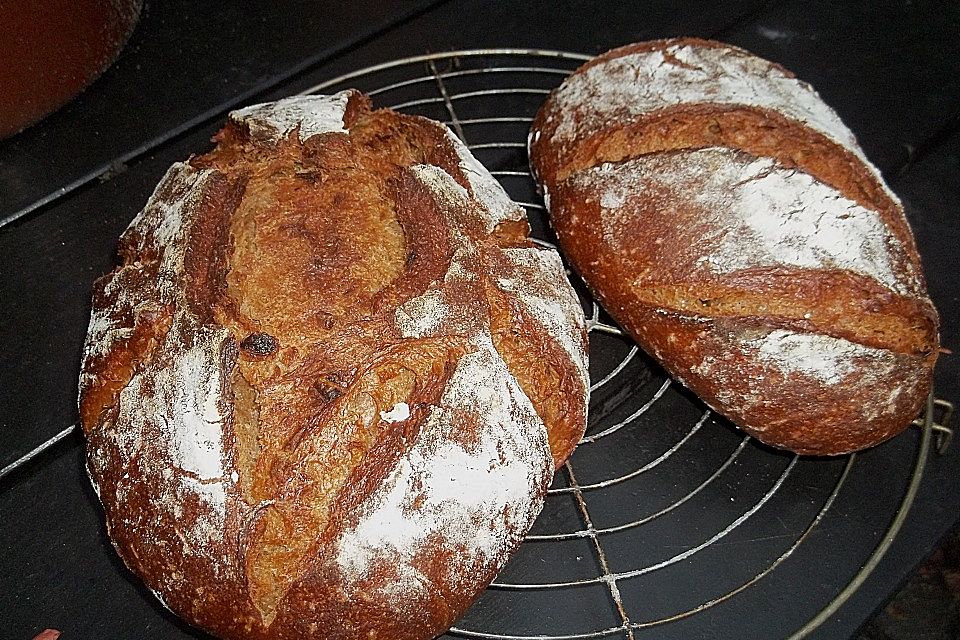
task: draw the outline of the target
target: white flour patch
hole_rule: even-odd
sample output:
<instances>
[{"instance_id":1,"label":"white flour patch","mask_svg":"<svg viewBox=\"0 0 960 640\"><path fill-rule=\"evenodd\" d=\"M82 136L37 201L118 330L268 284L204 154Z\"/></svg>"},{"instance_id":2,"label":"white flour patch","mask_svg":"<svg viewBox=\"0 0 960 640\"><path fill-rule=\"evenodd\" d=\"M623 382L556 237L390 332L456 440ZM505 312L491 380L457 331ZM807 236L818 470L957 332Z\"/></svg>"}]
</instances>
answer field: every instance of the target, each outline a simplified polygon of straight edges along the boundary
<instances>
[{"instance_id":1,"label":"white flour patch","mask_svg":"<svg viewBox=\"0 0 960 640\"><path fill-rule=\"evenodd\" d=\"M410 409L408 404L404 402L398 402L388 411L380 411L380 418L384 421L393 423L405 421L410 415Z\"/></svg>"},{"instance_id":2,"label":"white flour patch","mask_svg":"<svg viewBox=\"0 0 960 640\"><path fill-rule=\"evenodd\" d=\"M605 242L617 247L625 230L658 220L638 220L635 209L628 205L630 194L656 193L662 215L687 215L687 219L664 240L685 247L684 254L701 256L689 266L722 275L754 267L793 267L807 269L843 270L870 277L879 284L901 295L919 295L922 289L918 275L907 257L907 251L876 212L859 205L804 172L783 168L770 158L757 158L732 149L715 147L698 150L653 154L615 164L606 163L571 176L573 184L600 191L610 208L600 209ZM646 211L646 215L658 215L657 210ZM689 224L695 215L696 225Z\"/></svg>"},{"instance_id":3,"label":"white flour patch","mask_svg":"<svg viewBox=\"0 0 960 640\"><path fill-rule=\"evenodd\" d=\"M808 84L789 76L770 62L738 50L675 43L665 49L633 53L602 62L568 78L555 95L560 123L555 134L556 141L569 141L581 132L595 129L625 112L630 115L642 115L675 105L705 103L749 106L775 110L820 132L861 157L862 153L852 133Z\"/></svg>"},{"instance_id":4,"label":"white flour patch","mask_svg":"<svg viewBox=\"0 0 960 640\"><path fill-rule=\"evenodd\" d=\"M343 121L351 91L342 91L333 95L294 96L274 102L254 105L231 112L229 118L239 124L247 125L253 138L277 143L296 127L299 126L299 138L302 143L314 135L333 132L346 133Z\"/></svg>"},{"instance_id":5,"label":"white flour patch","mask_svg":"<svg viewBox=\"0 0 960 640\"><path fill-rule=\"evenodd\" d=\"M142 255L157 255L157 274L151 289L139 284L146 265L137 262L120 268L104 288L106 296L116 298L110 308L116 318L123 318L122 309L137 317L170 304L175 309L172 324L162 344L155 349L156 363L138 370L119 394L116 419L101 426L103 439L115 447L98 447L88 456L93 469L103 470L114 455L127 472L115 488L116 504L114 510L133 534L146 540L155 539L158 521L143 519L140 511L125 503L135 495L151 495L158 512L176 518L188 503L197 507L177 530L186 555L198 556L209 542L221 539L226 515L227 489L224 477L223 408L228 405L222 394L224 380L220 365L220 348L228 336L226 329L198 329L186 300L184 286L186 240L212 172L195 170L187 164L175 163L123 236ZM97 312L92 315L84 368L91 358L104 355L133 330ZM89 374L81 379L81 386L94 380ZM135 482L145 487L138 492L131 491Z\"/></svg>"},{"instance_id":6,"label":"white flour patch","mask_svg":"<svg viewBox=\"0 0 960 640\"><path fill-rule=\"evenodd\" d=\"M878 169L867 159L850 130L809 84L792 77L772 63L737 49L709 47L687 44L674 44L662 50L639 52L607 60L569 77L554 94L555 106L551 117L559 121L551 141L567 147L577 139L601 130L612 123L624 124L630 119L678 105L709 104L758 108L777 112L822 134L860 159L893 201L899 205L900 201L886 186Z\"/></svg>"},{"instance_id":7,"label":"white flour patch","mask_svg":"<svg viewBox=\"0 0 960 640\"><path fill-rule=\"evenodd\" d=\"M816 379L827 385L839 384L846 377L855 371L859 365L858 359L866 358L876 365L891 359L888 352L868 347L842 339L823 335L799 333L783 330L775 330L761 338L746 341L744 346L755 351L760 360L774 366L784 373L799 373Z\"/></svg>"},{"instance_id":8,"label":"white flour patch","mask_svg":"<svg viewBox=\"0 0 960 640\"><path fill-rule=\"evenodd\" d=\"M406 338L424 337L432 335L436 335L445 318L450 314L451 310L445 299L442 291L433 289L416 298L409 300L397 309L395 313L395 323L402 336Z\"/></svg>"},{"instance_id":9,"label":"white flour patch","mask_svg":"<svg viewBox=\"0 0 960 640\"><path fill-rule=\"evenodd\" d=\"M121 392L118 405L119 411L115 433L117 446L126 458L133 457L145 444L152 448L166 442L163 462L205 481L219 479L224 475L223 458L225 454L222 439L224 417L219 408L222 401L222 376L217 359L221 335L214 335L205 343L199 340L196 346L181 353L166 367L150 372L137 373ZM159 435L159 441L144 442L155 433ZM166 342L171 349L176 349L171 344L177 342L177 337ZM178 337L178 333L172 328L171 333Z\"/></svg>"},{"instance_id":10,"label":"white flour patch","mask_svg":"<svg viewBox=\"0 0 960 640\"><path fill-rule=\"evenodd\" d=\"M170 408L169 420L171 449L174 464L181 469L195 475L202 480L221 478L224 474L222 460L224 453L222 434L224 417L219 408L222 399L222 372L216 359L211 359L210 355L220 352L216 344L207 344L189 350L173 363L167 375L157 375L158 390L164 401Z\"/></svg>"},{"instance_id":11,"label":"white flour patch","mask_svg":"<svg viewBox=\"0 0 960 640\"><path fill-rule=\"evenodd\" d=\"M590 387L588 370L587 345L585 337L585 320L582 308L567 280L560 257L555 251L530 248L504 249L504 254L518 268L512 277L500 277L497 281L499 288L516 296L526 310L562 347L576 367L585 389Z\"/></svg>"},{"instance_id":12,"label":"white flour patch","mask_svg":"<svg viewBox=\"0 0 960 640\"><path fill-rule=\"evenodd\" d=\"M465 205L470 198L469 192L449 174L440 167L433 165L419 164L410 167L419 180L444 202L461 205Z\"/></svg>"},{"instance_id":13,"label":"white flour patch","mask_svg":"<svg viewBox=\"0 0 960 640\"><path fill-rule=\"evenodd\" d=\"M123 460L140 459L137 482L151 483L160 492L163 508L176 513L191 495L200 503L195 518L180 529L192 552L197 552L205 542L219 538L226 515L226 493L223 460L225 454L222 436L224 418L219 409L222 382L216 358L209 355L219 353L219 336L214 336L209 342L198 341L197 346L187 351L170 366L152 372L136 374L119 395L117 427L104 427ZM118 502L123 503L123 496L118 492Z\"/></svg>"},{"instance_id":14,"label":"white flour patch","mask_svg":"<svg viewBox=\"0 0 960 640\"><path fill-rule=\"evenodd\" d=\"M891 254L891 248L903 252L903 247L876 212L862 207L805 173L781 168L767 158L749 161L726 150L706 149L679 159L695 171L708 164L713 167L695 198L706 210L718 212L729 229L702 260L716 273L726 273L755 266L784 265L813 269L843 269L871 277L897 293L907 294L920 287L915 278L902 275L895 269ZM718 154L726 158L726 162L699 163L698 158L710 154ZM678 176L685 172L678 167Z\"/></svg>"},{"instance_id":15,"label":"white flour patch","mask_svg":"<svg viewBox=\"0 0 960 640\"><path fill-rule=\"evenodd\" d=\"M337 562L348 582L363 578L379 559L396 568L403 585L388 586L387 591L401 594L424 589L430 582L415 568L415 560L428 561L420 554L451 553L445 577L448 584L458 584L463 567L498 567L519 536L528 529L542 506L542 491L553 473L545 427L488 339L477 344L479 350L462 357L438 405L431 411L412 449L361 508L364 515L354 529L344 532L339 539ZM465 410L478 416L483 427L465 436L456 416Z\"/></svg>"},{"instance_id":16,"label":"white flour patch","mask_svg":"<svg viewBox=\"0 0 960 640\"><path fill-rule=\"evenodd\" d=\"M460 159L460 169L465 175L475 198L482 204L488 232L492 232L500 222L526 220L525 210L511 200L501 185L471 153L463 143L450 129L445 127L447 136L453 145Z\"/></svg>"}]
</instances>

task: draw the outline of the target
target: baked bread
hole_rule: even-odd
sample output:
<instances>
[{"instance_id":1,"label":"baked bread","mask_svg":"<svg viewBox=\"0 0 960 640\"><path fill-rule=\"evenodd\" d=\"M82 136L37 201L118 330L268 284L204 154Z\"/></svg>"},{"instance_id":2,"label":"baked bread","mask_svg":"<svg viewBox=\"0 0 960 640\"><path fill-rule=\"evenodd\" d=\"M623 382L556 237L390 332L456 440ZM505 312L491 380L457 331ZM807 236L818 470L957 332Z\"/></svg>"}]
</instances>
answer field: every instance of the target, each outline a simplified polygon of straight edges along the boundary
<instances>
[{"instance_id":1,"label":"baked bread","mask_svg":"<svg viewBox=\"0 0 960 640\"><path fill-rule=\"evenodd\" d=\"M902 242L911 247L915 244L898 199L888 188L879 172L866 158L849 129L810 86L779 65L720 42L690 38L649 41L614 49L584 64L549 97L536 118L531 141L535 169L542 184L548 187L576 170L660 151L721 146L739 149L756 156L775 158L781 166L801 168L848 198L880 212Z\"/></svg>"},{"instance_id":2,"label":"baked bread","mask_svg":"<svg viewBox=\"0 0 960 640\"><path fill-rule=\"evenodd\" d=\"M938 348L937 315L926 293L919 259L902 207L863 156L852 135L811 89L775 65L717 43L685 39L634 45L610 52L583 66L552 94L536 118L530 137L531 164L541 183L561 248L609 313L674 376L721 413L765 443L806 454L841 454L873 445L903 430L920 410L929 391Z\"/></svg>"},{"instance_id":3,"label":"baked bread","mask_svg":"<svg viewBox=\"0 0 960 640\"><path fill-rule=\"evenodd\" d=\"M80 413L88 444L88 471L104 507L110 537L125 563L178 615L222 638L430 638L449 628L497 573L537 516L554 469L583 435L588 385L584 317L555 252L538 248L528 240L525 215L446 127L421 118L370 109L368 99L353 91L327 96L294 98L234 111L213 152L172 167L120 240L121 266L97 282L80 378Z\"/></svg>"}]
</instances>

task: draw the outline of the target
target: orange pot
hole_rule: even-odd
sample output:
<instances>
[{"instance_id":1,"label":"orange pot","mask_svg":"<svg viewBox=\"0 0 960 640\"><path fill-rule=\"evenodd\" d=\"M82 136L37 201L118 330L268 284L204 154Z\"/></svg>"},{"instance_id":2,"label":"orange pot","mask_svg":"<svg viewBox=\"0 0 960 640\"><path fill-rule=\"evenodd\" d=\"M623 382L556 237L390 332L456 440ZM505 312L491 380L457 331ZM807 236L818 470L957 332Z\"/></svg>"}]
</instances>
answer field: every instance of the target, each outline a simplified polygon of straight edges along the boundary
<instances>
[{"instance_id":1,"label":"orange pot","mask_svg":"<svg viewBox=\"0 0 960 640\"><path fill-rule=\"evenodd\" d=\"M57 109L79 93L112 64L133 30L141 11L143 0L33 0L26 2L0 0L0 94L0 139L16 133Z\"/></svg>"}]
</instances>

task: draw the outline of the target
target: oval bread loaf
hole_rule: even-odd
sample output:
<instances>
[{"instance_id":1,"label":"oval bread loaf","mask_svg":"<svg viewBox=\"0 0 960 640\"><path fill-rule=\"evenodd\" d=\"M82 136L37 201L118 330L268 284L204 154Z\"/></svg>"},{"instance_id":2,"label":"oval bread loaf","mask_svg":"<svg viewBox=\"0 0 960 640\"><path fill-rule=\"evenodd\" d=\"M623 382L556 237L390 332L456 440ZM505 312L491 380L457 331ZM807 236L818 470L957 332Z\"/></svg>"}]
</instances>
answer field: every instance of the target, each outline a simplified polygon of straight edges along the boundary
<instances>
[{"instance_id":1,"label":"oval bread loaf","mask_svg":"<svg viewBox=\"0 0 960 640\"><path fill-rule=\"evenodd\" d=\"M930 389L938 346L937 315L927 295L915 244L900 203L863 156L852 135L809 87L778 66L718 43L685 39L633 45L610 52L581 67L552 94L535 120L530 139L531 163L541 184L561 247L603 305L643 348L714 408L763 442L807 454L840 454L873 445L903 430L920 409Z\"/></svg>"},{"instance_id":2,"label":"oval bread loaf","mask_svg":"<svg viewBox=\"0 0 960 640\"><path fill-rule=\"evenodd\" d=\"M213 152L173 166L120 240L121 266L97 282L80 381L80 411L88 446L88 469L105 509L109 534L124 562L177 614L222 638L430 638L447 629L493 578L534 521L550 478L583 434L588 386L584 317L556 254L532 245L523 211L444 126L421 118L370 109L367 98L354 91L328 96L300 97L234 111Z\"/></svg>"}]
</instances>

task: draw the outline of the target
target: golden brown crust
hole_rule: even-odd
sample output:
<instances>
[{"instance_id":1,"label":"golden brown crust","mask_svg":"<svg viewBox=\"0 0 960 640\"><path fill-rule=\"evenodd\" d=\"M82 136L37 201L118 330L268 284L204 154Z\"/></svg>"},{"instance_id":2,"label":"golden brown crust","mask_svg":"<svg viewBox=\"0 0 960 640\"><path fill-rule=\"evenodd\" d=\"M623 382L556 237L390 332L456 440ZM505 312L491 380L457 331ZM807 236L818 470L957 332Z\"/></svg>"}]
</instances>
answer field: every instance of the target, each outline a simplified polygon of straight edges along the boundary
<instances>
[{"instance_id":1,"label":"golden brown crust","mask_svg":"<svg viewBox=\"0 0 960 640\"><path fill-rule=\"evenodd\" d=\"M836 117L810 89L782 68L716 42L680 38L619 48L585 64L548 99L535 120L530 139L531 164L542 186L561 247L607 311L651 354L710 405L763 442L807 454L838 454L871 446L903 430L920 409L930 388L939 344L937 315L927 295L915 243L900 205ZM631 75L654 86L624 87L617 81ZM683 84L702 73L706 87ZM794 96L803 109L792 104L782 96Z\"/></svg>"},{"instance_id":2,"label":"golden brown crust","mask_svg":"<svg viewBox=\"0 0 960 640\"><path fill-rule=\"evenodd\" d=\"M574 172L606 162L618 162L653 152L722 146L741 150L755 156L775 158L782 166L801 169L850 198L880 212L902 244L913 247L914 241L900 204L831 110L806 119L803 100L822 105L815 91L777 63L762 60L741 49L714 41L691 38L676 38L639 43L614 49L584 64L570 77L579 79L591 68L599 77L606 65L631 56L661 54L663 62L637 72L634 82L651 84L651 92L672 93L667 79L662 87L655 84L658 66L685 66L674 54L680 51L712 52L717 61L729 58L741 63L728 65L745 76L770 75L772 87L777 79L789 88L774 87L768 96L752 92L729 92L733 97L718 100L712 95L716 87L729 80L713 69L690 81L705 84L701 99L678 102L653 100L647 109L614 98L601 117L587 119L597 99L595 95L565 98L564 85L550 96L535 117L530 144L531 163L548 192ZM769 105L782 104L792 90L799 107L789 115ZM579 123L573 136L558 134L566 117ZM570 103L581 98L581 113L570 113L578 107ZM591 86L592 91L603 91L603 87Z\"/></svg>"},{"instance_id":3,"label":"golden brown crust","mask_svg":"<svg viewBox=\"0 0 960 640\"><path fill-rule=\"evenodd\" d=\"M885 351L864 351L851 355L838 384L826 384L817 375L807 375L802 369L792 370L778 362L757 357L766 345L788 336L781 324L764 318L691 318L640 305L620 314L624 326L631 326L640 346L658 357L672 376L697 393L707 404L763 443L807 455L838 455L873 446L901 432L921 410L932 381L933 356L908 355Z\"/></svg>"},{"instance_id":4,"label":"golden brown crust","mask_svg":"<svg viewBox=\"0 0 960 640\"><path fill-rule=\"evenodd\" d=\"M856 255L854 243L866 244L862 234L882 231L882 222L851 202L830 211L831 202L815 202L810 180L799 180L783 169L764 165L743 154L707 150L700 152L654 154L607 168L582 171L556 188L550 219L563 240L577 244L575 256L595 256L586 269L615 268L630 276L624 285L639 302L683 314L734 317L759 314L800 329L852 340L864 345L911 353L930 353L937 349L937 316L914 271L909 248L898 246L893 236L876 235L872 247L859 247L863 255ZM750 180L759 180L757 191L784 189L790 206L802 206L793 193L805 195L821 226L799 225L810 234L803 243L825 245L798 252L785 220L771 225L772 233L783 237L764 249L749 245L771 240L764 237L736 237L756 231L737 218L742 189L729 177L720 162L738 163ZM910 275L881 283L876 278L881 270ZM821 259L815 255L839 244L846 253ZM731 197L713 199L695 194L725 189ZM774 207L772 193L767 202L742 205ZM848 230L840 226L846 220L859 222ZM726 269L716 262L735 259ZM617 200L615 207L606 207L608 197ZM620 197L630 191L643 197ZM676 176L684 164L685 178Z\"/></svg>"},{"instance_id":5,"label":"golden brown crust","mask_svg":"<svg viewBox=\"0 0 960 640\"><path fill-rule=\"evenodd\" d=\"M550 216L561 246L605 309L676 378L696 392L709 405L763 442L804 454L829 455L844 453L876 444L901 431L921 407L931 383L937 345L936 314L928 300L893 295L871 279L844 271L816 271L786 267L753 268L723 277L699 277L684 261L703 247L680 235L687 230L704 231L704 226L685 221L684 216L697 213L695 208L678 209L676 201L636 199L628 213L635 220L625 236L606 234L598 189L587 181L569 181L556 189ZM794 370L771 357L768 362L757 355L778 349L777 341L793 334L820 336L821 348L854 350L837 369L839 384L826 384L816 371ZM789 352L789 342L777 352L788 358L803 355ZM671 254L657 257L657 249Z\"/></svg>"},{"instance_id":6,"label":"golden brown crust","mask_svg":"<svg viewBox=\"0 0 960 640\"><path fill-rule=\"evenodd\" d=\"M530 243L523 213L445 128L424 119L369 109L369 101L354 91L330 97L295 99L236 111L212 152L173 167L121 241L122 266L98 282L81 377L81 414L88 441L88 469L104 504L110 535L124 561L175 612L223 638L427 638L443 632L493 578L538 513L549 478L584 432L587 393L584 318L556 256Z\"/></svg>"}]
</instances>

